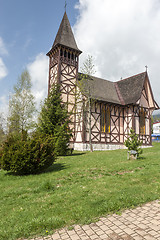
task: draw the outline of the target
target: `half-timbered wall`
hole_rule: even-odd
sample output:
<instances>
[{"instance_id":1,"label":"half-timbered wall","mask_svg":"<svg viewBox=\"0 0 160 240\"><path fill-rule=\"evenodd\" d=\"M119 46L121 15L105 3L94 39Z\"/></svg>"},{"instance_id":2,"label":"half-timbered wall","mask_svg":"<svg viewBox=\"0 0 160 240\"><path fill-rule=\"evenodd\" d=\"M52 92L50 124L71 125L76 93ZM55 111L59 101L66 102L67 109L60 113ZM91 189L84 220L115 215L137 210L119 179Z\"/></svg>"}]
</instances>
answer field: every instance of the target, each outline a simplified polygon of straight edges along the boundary
<instances>
[{"instance_id":1,"label":"half-timbered wall","mask_svg":"<svg viewBox=\"0 0 160 240\"><path fill-rule=\"evenodd\" d=\"M72 113L70 119L71 120L70 127L73 136L71 140L73 143L75 140L76 120L76 83L78 68L78 54L74 51L65 48L59 47L54 50L50 56L49 79L49 89L56 83L60 84L60 88L62 100L62 102L66 104L67 106L68 112Z\"/></svg>"},{"instance_id":2,"label":"half-timbered wall","mask_svg":"<svg viewBox=\"0 0 160 240\"><path fill-rule=\"evenodd\" d=\"M130 106L124 107L122 106L109 104L101 102L96 102L92 104L91 117L91 135L92 143L95 144L124 144L124 141L129 137L130 129L133 128L138 135L140 140L142 140L144 145L151 145L150 128L150 112L144 108L145 114L145 134L141 135L139 126L140 118L140 106ZM77 125L76 130L76 143L80 142L89 143L89 121L88 123L89 115L88 111L82 114L82 110L83 108L79 106L76 124ZM102 131L101 124L102 111L104 111L104 107L106 109L110 108L110 131L105 131L107 132Z\"/></svg>"},{"instance_id":3,"label":"half-timbered wall","mask_svg":"<svg viewBox=\"0 0 160 240\"><path fill-rule=\"evenodd\" d=\"M96 101L92 101L91 118L91 139L93 144L114 144L112 145L124 144L124 142L128 137L132 127L138 135L140 140L142 141L144 145L151 145L151 110L154 105L151 89L148 81L146 80L144 85L140 99L137 101L137 105L133 105L123 106L104 102ZM89 114L84 97L80 96L80 99L77 99L77 90L78 58L78 54L69 49L60 47L55 49L50 56L49 86L49 90L54 83L60 83L60 90L62 94L62 99L63 103L67 104L68 111L72 112L71 119L70 127L72 131L73 137L71 140L72 143L89 143ZM142 107L144 112L145 131L141 134L140 127L140 112ZM104 125L104 118L107 125L102 127L102 121ZM108 116L110 123L108 123L108 119L105 118ZM110 115L107 114L109 110Z\"/></svg>"}]
</instances>

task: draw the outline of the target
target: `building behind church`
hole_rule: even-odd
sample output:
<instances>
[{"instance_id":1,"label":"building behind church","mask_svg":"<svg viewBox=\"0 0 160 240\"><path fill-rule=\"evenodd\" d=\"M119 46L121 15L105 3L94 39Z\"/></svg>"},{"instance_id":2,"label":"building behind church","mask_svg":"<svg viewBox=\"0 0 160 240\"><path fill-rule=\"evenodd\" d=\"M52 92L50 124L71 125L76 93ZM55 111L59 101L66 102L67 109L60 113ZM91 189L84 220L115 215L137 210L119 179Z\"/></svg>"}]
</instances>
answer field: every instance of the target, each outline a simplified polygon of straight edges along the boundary
<instances>
[{"instance_id":1,"label":"building behind church","mask_svg":"<svg viewBox=\"0 0 160 240\"><path fill-rule=\"evenodd\" d=\"M132 127L138 135L144 146L152 146L151 129L151 116L153 111L160 108L154 100L154 98L147 71L141 73L116 82L113 82L92 76L87 77L90 91L90 97L95 101L92 101L91 116L91 137L92 145L94 150L103 150L124 148L124 142L127 138ZM76 94L78 90L78 84L83 74L79 74L79 57L82 52L77 46L66 12L65 12L51 50L46 54L49 58L49 73L48 92L55 83L60 84L63 103L67 103L68 111L72 112L70 128L72 129L73 136L70 143L75 150L80 150L84 151L89 149L89 111L82 106L86 105L87 93L82 94L81 99L83 101L77 101Z\"/></svg>"}]
</instances>

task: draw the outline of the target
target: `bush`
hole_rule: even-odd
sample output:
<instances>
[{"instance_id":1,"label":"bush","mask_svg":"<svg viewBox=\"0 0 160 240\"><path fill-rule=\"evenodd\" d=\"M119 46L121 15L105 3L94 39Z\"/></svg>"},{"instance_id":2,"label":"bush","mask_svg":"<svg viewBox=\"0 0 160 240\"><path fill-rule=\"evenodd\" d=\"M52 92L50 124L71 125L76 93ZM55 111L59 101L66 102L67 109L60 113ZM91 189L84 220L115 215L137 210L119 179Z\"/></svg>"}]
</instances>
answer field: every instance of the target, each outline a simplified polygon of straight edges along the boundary
<instances>
[{"instance_id":1,"label":"bush","mask_svg":"<svg viewBox=\"0 0 160 240\"><path fill-rule=\"evenodd\" d=\"M137 156L140 156L138 155L142 154L142 149L140 147L142 144L142 140L141 142L138 138L138 136L132 128L130 131L130 133L129 138L125 141L124 145L128 148L129 151L133 150L137 152Z\"/></svg>"},{"instance_id":2,"label":"bush","mask_svg":"<svg viewBox=\"0 0 160 240\"><path fill-rule=\"evenodd\" d=\"M1 152L1 168L3 169L20 175L33 174L40 172L45 169L51 165L52 165L55 160L55 156L53 150L54 150L54 146L53 141L50 136L45 137L39 136L41 135L36 135L30 139L30 138L23 141L17 136L14 136L10 135L4 143Z\"/></svg>"}]
</instances>

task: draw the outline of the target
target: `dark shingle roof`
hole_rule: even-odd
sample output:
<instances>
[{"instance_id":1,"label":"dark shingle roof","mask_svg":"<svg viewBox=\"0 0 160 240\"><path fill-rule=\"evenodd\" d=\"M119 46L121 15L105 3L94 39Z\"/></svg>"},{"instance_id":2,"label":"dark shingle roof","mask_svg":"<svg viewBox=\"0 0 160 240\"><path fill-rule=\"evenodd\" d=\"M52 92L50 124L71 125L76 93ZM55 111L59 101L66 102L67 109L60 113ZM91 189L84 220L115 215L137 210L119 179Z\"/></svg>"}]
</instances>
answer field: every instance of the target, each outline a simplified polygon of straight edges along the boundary
<instances>
[{"instance_id":1,"label":"dark shingle roof","mask_svg":"<svg viewBox=\"0 0 160 240\"><path fill-rule=\"evenodd\" d=\"M141 95L145 80L147 73L145 72L138 74L134 76L121 80L116 83L125 105L128 104L136 103L139 99Z\"/></svg>"},{"instance_id":2,"label":"dark shingle roof","mask_svg":"<svg viewBox=\"0 0 160 240\"><path fill-rule=\"evenodd\" d=\"M82 92L86 95L88 95L88 89L90 89L90 94L91 98L102 101L104 101L112 103L121 104L119 99L118 96L116 89L113 82L99 78L93 76L89 76L88 81L84 80L84 82L86 81L86 85L85 83L82 88L83 88ZM85 74L79 73L79 80L83 79L85 79ZM87 80L87 76L86 78Z\"/></svg>"},{"instance_id":3,"label":"dark shingle roof","mask_svg":"<svg viewBox=\"0 0 160 240\"><path fill-rule=\"evenodd\" d=\"M66 12L65 12L62 20L57 34L54 42L52 48L56 46L58 44L74 49L78 51L81 51L78 48L73 34L70 23L67 16Z\"/></svg>"},{"instance_id":4,"label":"dark shingle roof","mask_svg":"<svg viewBox=\"0 0 160 240\"><path fill-rule=\"evenodd\" d=\"M91 98L93 98L102 101L123 105L131 104L135 104L139 99L141 95L144 84L145 79L147 73L145 72L140 74L139 74L122 80L117 82L113 82L99 78L91 76L89 76L89 81L83 87L84 88L83 93L87 95L88 89L89 87ZM83 78L87 75L79 73L79 80Z\"/></svg>"}]
</instances>

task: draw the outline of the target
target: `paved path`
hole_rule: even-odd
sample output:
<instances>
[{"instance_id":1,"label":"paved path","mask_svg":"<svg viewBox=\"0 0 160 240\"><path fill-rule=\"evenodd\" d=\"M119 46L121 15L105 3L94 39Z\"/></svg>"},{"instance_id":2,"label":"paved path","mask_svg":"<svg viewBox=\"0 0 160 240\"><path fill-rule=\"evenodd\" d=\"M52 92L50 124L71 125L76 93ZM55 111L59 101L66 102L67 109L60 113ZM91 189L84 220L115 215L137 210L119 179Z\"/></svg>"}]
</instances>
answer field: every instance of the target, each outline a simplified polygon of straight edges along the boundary
<instances>
[{"instance_id":1,"label":"paved path","mask_svg":"<svg viewBox=\"0 0 160 240\"><path fill-rule=\"evenodd\" d=\"M160 239L160 201L156 200L156 201L146 204L141 207L138 207L134 209L126 210L120 215L113 214L106 217L101 218L98 222L87 225L81 226L76 224L72 230L63 229L58 231L51 236L46 237L42 238L34 238L37 240L42 240L46 239L51 240L142 240L140 239L149 240Z\"/></svg>"}]
</instances>

